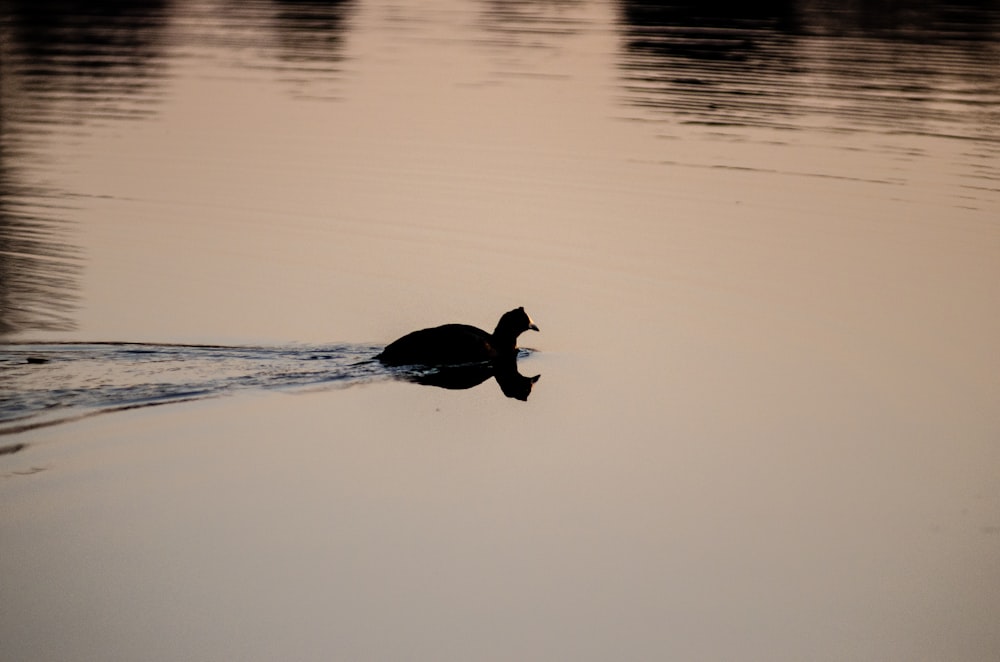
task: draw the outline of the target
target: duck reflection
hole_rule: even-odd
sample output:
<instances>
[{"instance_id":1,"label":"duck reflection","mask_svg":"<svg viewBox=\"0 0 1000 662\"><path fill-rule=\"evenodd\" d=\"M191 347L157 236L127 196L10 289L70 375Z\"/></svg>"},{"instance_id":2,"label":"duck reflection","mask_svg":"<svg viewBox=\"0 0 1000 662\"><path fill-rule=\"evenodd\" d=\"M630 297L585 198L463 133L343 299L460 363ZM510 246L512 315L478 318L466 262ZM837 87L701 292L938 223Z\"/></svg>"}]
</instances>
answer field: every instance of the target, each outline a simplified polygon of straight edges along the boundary
<instances>
[{"instance_id":1,"label":"duck reflection","mask_svg":"<svg viewBox=\"0 0 1000 662\"><path fill-rule=\"evenodd\" d=\"M495 378L505 396L526 402L536 382L540 379L540 375L529 377L520 373L517 364L517 355L513 354L490 362L453 366L443 366L431 368L400 370L396 374L405 380L424 385L456 390L468 389L479 385L491 378Z\"/></svg>"}]
</instances>

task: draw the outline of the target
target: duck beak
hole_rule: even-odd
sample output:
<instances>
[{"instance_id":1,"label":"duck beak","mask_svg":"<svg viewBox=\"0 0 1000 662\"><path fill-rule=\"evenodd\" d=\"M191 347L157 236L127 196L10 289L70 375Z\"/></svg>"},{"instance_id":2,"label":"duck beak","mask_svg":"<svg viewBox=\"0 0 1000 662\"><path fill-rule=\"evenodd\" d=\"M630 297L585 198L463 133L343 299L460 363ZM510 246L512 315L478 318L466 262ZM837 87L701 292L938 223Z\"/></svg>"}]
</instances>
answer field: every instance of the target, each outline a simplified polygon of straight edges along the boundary
<instances>
[{"instance_id":1,"label":"duck beak","mask_svg":"<svg viewBox=\"0 0 1000 662\"><path fill-rule=\"evenodd\" d=\"M530 323L528 328L529 330L540 331L539 327L535 324L534 323Z\"/></svg>"}]
</instances>

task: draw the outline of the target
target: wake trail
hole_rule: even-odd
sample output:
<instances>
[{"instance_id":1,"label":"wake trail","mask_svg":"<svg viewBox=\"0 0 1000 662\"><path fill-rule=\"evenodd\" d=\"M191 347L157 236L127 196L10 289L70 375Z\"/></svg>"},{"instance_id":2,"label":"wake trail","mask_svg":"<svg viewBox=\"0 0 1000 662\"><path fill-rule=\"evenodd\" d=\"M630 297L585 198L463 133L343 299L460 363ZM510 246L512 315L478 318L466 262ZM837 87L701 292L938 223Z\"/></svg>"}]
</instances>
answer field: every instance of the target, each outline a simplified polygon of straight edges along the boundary
<instances>
[{"instance_id":1,"label":"wake trail","mask_svg":"<svg viewBox=\"0 0 1000 662\"><path fill-rule=\"evenodd\" d=\"M0 352L0 436L108 412L216 397L246 389L294 389L308 387L346 387L381 379L391 379L391 375L372 358L381 348L365 345L286 346L282 347L122 343L18 343L5 345Z\"/></svg>"}]
</instances>

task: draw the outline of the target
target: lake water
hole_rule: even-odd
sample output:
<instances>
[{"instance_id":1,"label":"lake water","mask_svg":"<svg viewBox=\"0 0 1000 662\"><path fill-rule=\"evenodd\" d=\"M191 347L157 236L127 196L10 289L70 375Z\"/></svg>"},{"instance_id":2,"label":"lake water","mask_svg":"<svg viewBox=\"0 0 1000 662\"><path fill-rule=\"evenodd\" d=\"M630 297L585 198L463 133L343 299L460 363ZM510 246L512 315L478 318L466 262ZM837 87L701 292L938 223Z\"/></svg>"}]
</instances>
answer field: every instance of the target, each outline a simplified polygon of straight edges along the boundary
<instances>
[{"instance_id":1,"label":"lake water","mask_svg":"<svg viewBox=\"0 0 1000 662\"><path fill-rule=\"evenodd\" d=\"M832 660L985 661L1000 657L1000 4L949 3L488 1L484 0L41 2L0 0L0 637L0 658L15 660ZM421 385L368 361L386 343L411 330L456 321L491 329L502 312L523 305L542 330L523 335L519 372L539 381L515 398L497 377L465 390Z\"/></svg>"}]
</instances>

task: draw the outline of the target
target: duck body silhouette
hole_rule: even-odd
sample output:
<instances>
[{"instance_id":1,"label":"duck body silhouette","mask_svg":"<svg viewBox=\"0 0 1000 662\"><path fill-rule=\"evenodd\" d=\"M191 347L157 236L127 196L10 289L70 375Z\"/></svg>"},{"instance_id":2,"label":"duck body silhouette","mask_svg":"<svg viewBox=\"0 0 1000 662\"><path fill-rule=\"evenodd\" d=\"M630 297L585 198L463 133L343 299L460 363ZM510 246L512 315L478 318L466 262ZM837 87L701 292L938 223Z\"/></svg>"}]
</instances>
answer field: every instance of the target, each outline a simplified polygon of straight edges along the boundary
<instances>
[{"instance_id":1,"label":"duck body silhouette","mask_svg":"<svg viewBox=\"0 0 1000 662\"><path fill-rule=\"evenodd\" d=\"M386 366L449 366L489 362L516 355L518 335L527 330L539 330L524 311L523 306L503 314L492 334L473 326L464 324L447 324L412 332L391 343L375 358Z\"/></svg>"}]
</instances>

